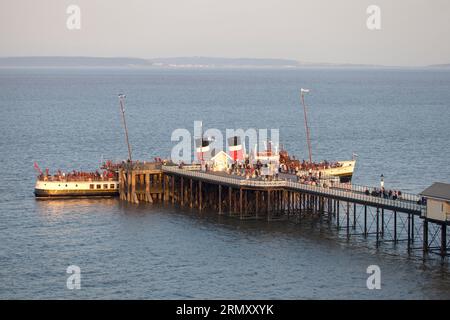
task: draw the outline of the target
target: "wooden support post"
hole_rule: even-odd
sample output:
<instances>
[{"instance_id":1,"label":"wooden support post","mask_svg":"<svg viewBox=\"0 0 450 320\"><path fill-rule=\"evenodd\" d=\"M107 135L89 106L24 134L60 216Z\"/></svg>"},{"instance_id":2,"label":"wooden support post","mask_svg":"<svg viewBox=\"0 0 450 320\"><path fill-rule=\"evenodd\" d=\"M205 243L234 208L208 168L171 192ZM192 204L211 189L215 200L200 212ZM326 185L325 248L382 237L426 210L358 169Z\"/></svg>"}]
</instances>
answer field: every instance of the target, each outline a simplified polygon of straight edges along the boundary
<instances>
[{"instance_id":1,"label":"wooden support post","mask_svg":"<svg viewBox=\"0 0 450 320\"><path fill-rule=\"evenodd\" d=\"M292 203L291 199L292 193L289 191L287 191L287 216L289 221L289 217L291 212L291 205Z\"/></svg>"},{"instance_id":2,"label":"wooden support post","mask_svg":"<svg viewBox=\"0 0 450 320\"><path fill-rule=\"evenodd\" d=\"M137 198L136 191L136 174L134 173L132 173L131 185L131 201L134 203L138 204L139 202Z\"/></svg>"},{"instance_id":3,"label":"wooden support post","mask_svg":"<svg viewBox=\"0 0 450 320\"><path fill-rule=\"evenodd\" d=\"M349 226L350 214L350 204L347 200L347 204L346 221L347 237L349 237L349 230L350 224Z\"/></svg>"},{"instance_id":4,"label":"wooden support post","mask_svg":"<svg viewBox=\"0 0 450 320\"><path fill-rule=\"evenodd\" d=\"M176 202L175 201L175 176L172 176L171 183L171 187L172 199L172 203Z\"/></svg>"},{"instance_id":5,"label":"wooden support post","mask_svg":"<svg viewBox=\"0 0 450 320\"><path fill-rule=\"evenodd\" d=\"M377 206L376 213L376 245L378 248L379 242L379 209Z\"/></svg>"},{"instance_id":6,"label":"wooden support post","mask_svg":"<svg viewBox=\"0 0 450 320\"><path fill-rule=\"evenodd\" d=\"M219 184L218 189L218 208L219 214L222 214L222 185Z\"/></svg>"},{"instance_id":7,"label":"wooden support post","mask_svg":"<svg viewBox=\"0 0 450 320\"><path fill-rule=\"evenodd\" d=\"M126 200L125 183L126 178L125 177L124 170L122 169L120 169L119 172L120 186L119 184L120 199L122 200Z\"/></svg>"},{"instance_id":8,"label":"wooden support post","mask_svg":"<svg viewBox=\"0 0 450 320\"><path fill-rule=\"evenodd\" d=\"M228 189L229 205L229 214L231 215L233 213L232 202L232 189L231 185Z\"/></svg>"},{"instance_id":9,"label":"wooden support post","mask_svg":"<svg viewBox=\"0 0 450 320\"><path fill-rule=\"evenodd\" d=\"M364 235L366 238L368 233L367 226L367 207L365 204L364 209Z\"/></svg>"},{"instance_id":10,"label":"wooden support post","mask_svg":"<svg viewBox=\"0 0 450 320\"><path fill-rule=\"evenodd\" d=\"M233 192L233 197L234 209L234 213L238 213L238 206L239 202L237 198L238 198L238 194L237 190Z\"/></svg>"},{"instance_id":11,"label":"wooden support post","mask_svg":"<svg viewBox=\"0 0 450 320\"><path fill-rule=\"evenodd\" d=\"M394 244L398 243L397 242L397 211L394 211Z\"/></svg>"},{"instance_id":12,"label":"wooden support post","mask_svg":"<svg viewBox=\"0 0 450 320\"><path fill-rule=\"evenodd\" d=\"M179 178L181 179L180 184L180 202L181 206L184 206L184 179L183 177Z\"/></svg>"},{"instance_id":13,"label":"wooden support post","mask_svg":"<svg viewBox=\"0 0 450 320\"><path fill-rule=\"evenodd\" d=\"M193 181L191 177L190 182L190 188L189 186L190 190L189 189L190 196L190 208L193 208Z\"/></svg>"},{"instance_id":14,"label":"wooden support post","mask_svg":"<svg viewBox=\"0 0 450 320\"><path fill-rule=\"evenodd\" d=\"M240 214L241 219L243 215L243 191L241 187L239 190L239 200Z\"/></svg>"},{"instance_id":15,"label":"wooden support post","mask_svg":"<svg viewBox=\"0 0 450 320\"><path fill-rule=\"evenodd\" d=\"M169 201L169 177L168 175L164 175L163 180L164 183L163 184L164 201L167 202Z\"/></svg>"},{"instance_id":16,"label":"wooden support post","mask_svg":"<svg viewBox=\"0 0 450 320\"><path fill-rule=\"evenodd\" d=\"M244 212L246 216L248 212L248 190L245 190L244 193Z\"/></svg>"},{"instance_id":17,"label":"wooden support post","mask_svg":"<svg viewBox=\"0 0 450 320\"><path fill-rule=\"evenodd\" d=\"M256 218L258 218L259 204L259 191L255 191L255 212Z\"/></svg>"},{"instance_id":18,"label":"wooden support post","mask_svg":"<svg viewBox=\"0 0 450 320\"><path fill-rule=\"evenodd\" d=\"M335 202L337 208L335 209L337 209L336 213L337 225L337 229L341 228L340 227L339 224L340 226L340 206L339 201L338 199L336 204Z\"/></svg>"},{"instance_id":19,"label":"wooden support post","mask_svg":"<svg viewBox=\"0 0 450 320\"><path fill-rule=\"evenodd\" d=\"M136 189L139 191L138 195L138 199L144 201L146 201L145 186L145 174L139 174L139 180L138 178L139 184L139 188Z\"/></svg>"},{"instance_id":20,"label":"wooden support post","mask_svg":"<svg viewBox=\"0 0 450 320\"><path fill-rule=\"evenodd\" d=\"M153 201L150 190L150 174L148 173L146 174L145 175L145 201L148 202L153 203Z\"/></svg>"},{"instance_id":21,"label":"wooden support post","mask_svg":"<svg viewBox=\"0 0 450 320\"><path fill-rule=\"evenodd\" d=\"M161 193L158 194L158 198L159 200L163 200L163 176L162 171L158 176L158 184L160 185L161 189Z\"/></svg>"},{"instance_id":22,"label":"wooden support post","mask_svg":"<svg viewBox=\"0 0 450 320\"><path fill-rule=\"evenodd\" d=\"M131 194L132 184L131 179L132 181L132 176L131 172L128 171L127 174L127 200L128 202L132 202Z\"/></svg>"},{"instance_id":23,"label":"wooden support post","mask_svg":"<svg viewBox=\"0 0 450 320\"><path fill-rule=\"evenodd\" d=\"M202 181L199 181L198 187L199 185L198 196L199 202L198 207L199 205L199 209L201 212L203 208L202 205Z\"/></svg>"},{"instance_id":24,"label":"wooden support post","mask_svg":"<svg viewBox=\"0 0 450 320\"><path fill-rule=\"evenodd\" d=\"M411 238L411 216L410 218L411 214L409 212L408 214L407 229L408 237L407 242L407 246L408 252L410 252Z\"/></svg>"},{"instance_id":25,"label":"wooden support post","mask_svg":"<svg viewBox=\"0 0 450 320\"><path fill-rule=\"evenodd\" d=\"M447 226L445 222L441 224L441 244L440 249L441 257L445 257L447 253L447 234L446 230Z\"/></svg>"},{"instance_id":26,"label":"wooden support post","mask_svg":"<svg viewBox=\"0 0 450 320\"><path fill-rule=\"evenodd\" d=\"M424 219L423 224L423 251L424 253L428 252L428 219Z\"/></svg>"}]
</instances>

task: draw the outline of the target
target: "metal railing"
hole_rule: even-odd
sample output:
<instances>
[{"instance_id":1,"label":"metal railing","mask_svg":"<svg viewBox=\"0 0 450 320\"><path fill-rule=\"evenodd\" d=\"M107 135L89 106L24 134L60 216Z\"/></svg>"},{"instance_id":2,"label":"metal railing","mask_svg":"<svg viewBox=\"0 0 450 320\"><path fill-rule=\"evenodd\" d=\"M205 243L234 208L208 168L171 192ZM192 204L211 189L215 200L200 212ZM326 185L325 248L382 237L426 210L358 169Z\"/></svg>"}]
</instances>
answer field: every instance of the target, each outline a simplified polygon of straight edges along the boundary
<instances>
[{"instance_id":1,"label":"metal railing","mask_svg":"<svg viewBox=\"0 0 450 320\"><path fill-rule=\"evenodd\" d=\"M316 194L338 197L355 201L356 200L375 206L384 206L388 207L406 209L421 212L423 211L425 207L415 201L403 199L392 199L369 195L362 192L356 191L352 188L345 189L332 187L326 187L308 185L290 181L286 181L286 186L295 190L311 192L318 193Z\"/></svg>"},{"instance_id":2,"label":"metal railing","mask_svg":"<svg viewBox=\"0 0 450 320\"><path fill-rule=\"evenodd\" d=\"M403 197L395 200L393 199L370 195L365 194L366 188L370 192L376 188L347 184L341 184L325 187L316 185L312 185L286 180L258 180L224 176L210 173L181 169L175 166L162 166L163 171L181 174L185 176L193 177L224 184L233 185L237 187L245 186L260 187L283 187L303 192L314 193L319 195L336 197L366 203L375 206L382 206L394 208L411 210L419 213L423 211L425 207L418 203L419 196L415 195L407 194L407 197Z\"/></svg>"}]
</instances>

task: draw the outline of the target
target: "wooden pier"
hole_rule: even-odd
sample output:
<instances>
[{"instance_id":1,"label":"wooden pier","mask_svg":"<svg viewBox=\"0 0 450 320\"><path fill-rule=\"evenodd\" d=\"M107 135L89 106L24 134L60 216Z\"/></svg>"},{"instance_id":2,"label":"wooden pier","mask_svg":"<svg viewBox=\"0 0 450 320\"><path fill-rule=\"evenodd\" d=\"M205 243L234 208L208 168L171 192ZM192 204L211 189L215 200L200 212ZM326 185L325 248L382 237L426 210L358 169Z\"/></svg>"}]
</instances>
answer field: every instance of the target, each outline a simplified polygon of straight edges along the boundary
<instances>
[{"instance_id":1,"label":"wooden pier","mask_svg":"<svg viewBox=\"0 0 450 320\"><path fill-rule=\"evenodd\" d=\"M315 217L342 232L349 238L356 235L374 239L376 246L391 242L395 245L405 241L408 254L418 249L425 253L432 252L445 256L449 255L448 228L449 221L436 221L425 217L426 207L420 203L419 195L403 194L401 198L394 200L365 194L366 188L353 185L326 187L308 185L297 182L294 176L285 175L277 180L267 181L242 177L221 172L202 172L196 167L185 166L181 169L177 166L152 163L136 163L123 165L119 171L120 199L132 203L161 201L176 204L185 207L195 208L201 212L205 210L214 211L221 215L227 215L245 219L287 220L298 223L307 218Z\"/></svg>"},{"instance_id":2,"label":"wooden pier","mask_svg":"<svg viewBox=\"0 0 450 320\"><path fill-rule=\"evenodd\" d=\"M120 199L126 201L138 204L140 201L152 203L155 201L162 200L163 192L163 173L161 168L161 164L155 163L136 163L130 164L126 163L119 168L119 193Z\"/></svg>"}]
</instances>

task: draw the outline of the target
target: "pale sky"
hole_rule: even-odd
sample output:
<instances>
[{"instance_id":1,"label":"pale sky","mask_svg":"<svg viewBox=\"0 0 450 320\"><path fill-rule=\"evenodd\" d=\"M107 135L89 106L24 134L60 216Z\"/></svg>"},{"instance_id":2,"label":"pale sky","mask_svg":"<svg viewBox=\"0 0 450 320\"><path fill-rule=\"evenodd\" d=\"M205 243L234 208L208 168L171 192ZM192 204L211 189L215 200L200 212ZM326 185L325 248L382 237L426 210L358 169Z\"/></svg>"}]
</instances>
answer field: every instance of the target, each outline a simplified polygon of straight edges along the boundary
<instances>
[{"instance_id":1,"label":"pale sky","mask_svg":"<svg viewBox=\"0 0 450 320\"><path fill-rule=\"evenodd\" d=\"M411 66L450 63L450 0L444 0L121 0L0 0L0 56L92 56L149 58L189 56L268 58L284 58L310 62L372 64ZM370 30L366 27L367 7L372 4L381 7L381 30ZM66 10L73 3L81 8L81 30L69 30L66 26L67 15Z\"/></svg>"}]
</instances>

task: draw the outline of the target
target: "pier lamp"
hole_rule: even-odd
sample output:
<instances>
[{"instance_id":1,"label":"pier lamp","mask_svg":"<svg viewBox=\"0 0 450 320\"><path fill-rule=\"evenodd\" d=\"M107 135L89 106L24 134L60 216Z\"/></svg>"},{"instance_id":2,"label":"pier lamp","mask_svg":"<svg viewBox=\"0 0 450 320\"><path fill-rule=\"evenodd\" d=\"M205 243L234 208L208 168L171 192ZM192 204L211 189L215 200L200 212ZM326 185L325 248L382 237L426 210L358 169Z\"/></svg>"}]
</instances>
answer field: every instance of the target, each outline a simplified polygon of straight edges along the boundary
<instances>
[{"instance_id":1,"label":"pier lamp","mask_svg":"<svg viewBox=\"0 0 450 320\"><path fill-rule=\"evenodd\" d=\"M384 188L384 176L385 175L381 174L380 179L380 187L383 188Z\"/></svg>"}]
</instances>

